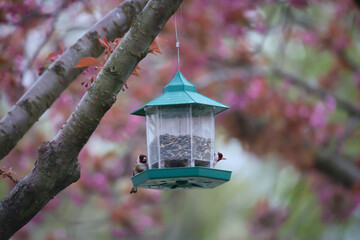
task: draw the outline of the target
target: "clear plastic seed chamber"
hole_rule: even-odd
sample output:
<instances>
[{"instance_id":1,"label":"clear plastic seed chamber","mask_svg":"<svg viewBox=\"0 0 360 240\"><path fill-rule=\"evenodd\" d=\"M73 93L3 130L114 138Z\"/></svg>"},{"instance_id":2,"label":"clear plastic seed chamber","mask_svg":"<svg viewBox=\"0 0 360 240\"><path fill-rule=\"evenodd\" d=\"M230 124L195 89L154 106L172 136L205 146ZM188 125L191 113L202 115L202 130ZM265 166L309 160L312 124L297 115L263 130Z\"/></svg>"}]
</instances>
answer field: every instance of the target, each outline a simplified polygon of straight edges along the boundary
<instances>
[{"instance_id":1,"label":"clear plastic seed chamber","mask_svg":"<svg viewBox=\"0 0 360 240\"><path fill-rule=\"evenodd\" d=\"M146 117L147 144L148 154L148 169L132 178L134 186L147 188L167 190L198 188L212 188L230 180L231 172L212 168L215 166L214 155L215 115L225 110L230 107L225 105L204 96L196 92L195 86L185 79L179 71L170 83L164 87L163 94L131 113Z\"/></svg>"},{"instance_id":2,"label":"clear plastic seed chamber","mask_svg":"<svg viewBox=\"0 0 360 240\"><path fill-rule=\"evenodd\" d=\"M146 118L147 140L149 168L191 167L199 166L206 167L214 167L214 116L212 110L207 107L189 105L162 106L150 107L145 107Z\"/></svg>"}]
</instances>

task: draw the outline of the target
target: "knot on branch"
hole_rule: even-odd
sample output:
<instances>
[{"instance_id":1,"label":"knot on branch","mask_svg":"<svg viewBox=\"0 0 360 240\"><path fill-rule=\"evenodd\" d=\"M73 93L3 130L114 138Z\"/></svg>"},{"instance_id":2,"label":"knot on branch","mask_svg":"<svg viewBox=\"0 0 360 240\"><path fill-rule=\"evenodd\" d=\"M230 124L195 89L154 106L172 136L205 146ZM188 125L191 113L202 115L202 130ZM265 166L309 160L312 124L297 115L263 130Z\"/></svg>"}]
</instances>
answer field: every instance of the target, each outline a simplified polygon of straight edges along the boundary
<instances>
[{"instance_id":1,"label":"knot on branch","mask_svg":"<svg viewBox=\"0 0 360 240\"><path fill-rule=\"evenodd\" d=\"M120 6L126 18L128 24L130 24L133 20L134 17L136 13L141 12L142 8L143 8L139 2L128 1L124 3Z\"/></svg>"},{"instance_id":2,"label":"knot on branch","mask_svg":"<svg viewBox=\"0 0 360 240\"><path fill-rule=\"evenodd\" d=\"M56 61L54 65L51 68L51 70L55 72L56 74L60 76L64 76L65 70L65 66L63 62L59 60L57 61Z\"/></svg>"},{"instance_id":3,"label":"knot on branch","mask_svg":"<svg viewBox=\"0 0 360 240\"><path fill-rule=\"evenodd\" d=\"M97 42L100 44L99 40L98 42L98 38L99 33L96 31L91 31L87 33L86 36L91 42Z\"/></svg>"},{"instance_id":4,"label":"knot on branch","mask_svg":"<svg viewBox=\"0 0 360 240\"><path fill-rule=\"evenodd\" d=\"M104 68L104 72L105 70L106 74L109 74L115 76L119 76L120 74L120 73L116 68L115 66L111 66Z\"/></svg>"},{"instance_id":5,"label":"knot on branch","mask_svg":"<svg viewBox=\"0 0 360 240\"><path fill-rule=\"evenodd\" d=\"M107 110L111 108L111 107L116 101L116 94L112 93L109 93L104 99L101 104L101 106L104 110L108 111Z\"/></svg>"}]
</instances>

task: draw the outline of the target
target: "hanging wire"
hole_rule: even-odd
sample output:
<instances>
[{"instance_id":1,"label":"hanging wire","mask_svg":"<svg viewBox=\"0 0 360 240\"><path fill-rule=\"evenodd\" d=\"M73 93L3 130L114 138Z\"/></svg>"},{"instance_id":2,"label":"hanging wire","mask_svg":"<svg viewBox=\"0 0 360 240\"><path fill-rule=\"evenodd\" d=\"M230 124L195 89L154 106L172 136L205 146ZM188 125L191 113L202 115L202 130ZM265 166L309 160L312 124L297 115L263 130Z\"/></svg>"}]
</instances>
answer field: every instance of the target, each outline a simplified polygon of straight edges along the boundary
<instances>
[{"instance_id":1,"label":"hanging wire","mask_svg":"<svg viewBox=\"0 0 360 240\"><path fill-rule=\"evenodd\" d=\"M175 13L174 18L175 29L176 39L177 56L178 62L178 72L180 72L180 49L179 51L180 45L179 36L178 32L177 19L177 13ZM179 14L180 18L180 24L181 26L181 15L182 9L180 5L180 10ZM180 33L180 26L179 27L179 33Z\"/></svg>"}]
</instances>

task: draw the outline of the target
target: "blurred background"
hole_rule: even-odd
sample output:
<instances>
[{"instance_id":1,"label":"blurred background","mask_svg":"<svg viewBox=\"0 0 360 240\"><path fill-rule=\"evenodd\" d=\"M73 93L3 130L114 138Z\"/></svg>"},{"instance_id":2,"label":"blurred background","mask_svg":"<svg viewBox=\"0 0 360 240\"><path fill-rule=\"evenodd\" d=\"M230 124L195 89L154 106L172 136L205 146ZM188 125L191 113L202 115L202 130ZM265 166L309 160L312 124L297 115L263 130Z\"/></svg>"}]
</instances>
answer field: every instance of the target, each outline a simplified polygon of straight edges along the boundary
<instances>
[{"instance_id":1,"label":"blurred background","mask_svg":"<svg viewBox=\"0 0 360 240\"><path fill-rule=\"evenodd\" d=\"M162 89L173 77L177 71L174 18L170 19L157 40L162 54L156 55L149 54L139 65L143 70L138 71L141 77L131 76L127 88L119 94L116 103L108 112L80 154L81 178L50 201L36 217L11 238L15 240L37 239L58 240L104 239L229 240L250 239L259 240L296 239L360 240L359 177L348 169L359 169L360 155L359 103L360 99L360 30L360 7L357 1L293 0L185 0L177 16L180 45L181 71L188 80L196 85L198 92L232 107L216 117L216 150L222 152L227 159L219 167L233 172L231 181L214 189L165 192L140 189L138 193L130 196L132 169L138 154L146 152L145 118L128 114L162 93ZM62 0L16 0L0 2L0 117L5 116L9 109L63 51L70 46L90 27L123 1L116 0ZM1 163L1 167L12 168L17 179L23 178L34 166L38 147L45 141L51 140L72 112L86 90L86 85L96 73L96 69L91 67L74 81ZM0 180L0 200L15 186L7 177Z\"/></svg>"}]
</instances>

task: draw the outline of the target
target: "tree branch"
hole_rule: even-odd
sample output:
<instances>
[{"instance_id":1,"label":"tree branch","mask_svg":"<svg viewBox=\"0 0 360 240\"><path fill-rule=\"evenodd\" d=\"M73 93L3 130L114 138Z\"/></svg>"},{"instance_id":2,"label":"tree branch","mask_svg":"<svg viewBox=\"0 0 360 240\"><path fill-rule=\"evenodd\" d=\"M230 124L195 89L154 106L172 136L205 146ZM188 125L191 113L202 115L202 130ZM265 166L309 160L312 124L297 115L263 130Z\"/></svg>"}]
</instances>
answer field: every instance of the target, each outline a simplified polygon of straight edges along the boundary
<instances>
[{"instance_id":1,"label":"tree branch","mask_svg":"<svg viewBox=\"0 0 360 240\"><path fill-rule=\"evenodd\" d=\"M61 2L52 15L51 25L49 30L46 33L42 42L39 44L34 53L27 61L27 62L24 68L23 69L24 72L31 68L35 60L42 49L46 44L49 40L52 35L53 35L55 28L55 26L59 16L63 9L66 3L66 0L62 0Z\"/></svg>"},{"instance_id":2,"label":"tree branch","mask_svg":"<svg viewBox=\"0 0 360 240\"><path fill-rule=\"evenodd\" d=\"M143 11L137 16L130 29L106 63L94 82L83 97L73 113L55 137L52 142L46 142L39 148L37 161L33 170L23 179L14 188L0 203L0 240L7 239L25 224L51 199L59 192L72 183L78 180L80 176L80 170L77 158L80 151L97 126L100 120L116 100L116 96L140 60L146 56L151 43L170 17L178 8L183 0L151 0L145 7Z\"/></svg>"},{"instance_id":3,"label":"tree branch","mask_svg":"<svg viewBox=\"0 0 360 240\"><path fill-rule=\"evenodd\" d=\"M336 102L337 106L348 112L349 115L355 117L360 118L360 108L344 99L337 96L333 93L323 88L317 86L309 85L306 81L295 75L284 71L282 69L276 68L253 67L247 66L245 67L241 67L241 64L233 61L229 62L220 63L215 60L211 65L212 69L216 69L220 66L222 66L220 71L215 70L208 74L210 76L217 76L216 81L223 81L232 77L241 75L242 76L252 76L255 74L269 75L273 75L278 77L282 79L286 79L290 81L293 85L307 92L312 94L317 97L324 100L326 97L331 96ZM199 82L205 82L206 76L202 79L198 79Z\"/></svg>"},{"instance_id":4,"label":"tree branch","mask_svg":"<svg viewBox=\"0 0 360 240\"><path fill-rule=\"evenodd\" d=\"M326 89L313 86L312 86L296 76L289 73L287 73L279 69L274 69L270 72L279 77L288 79L292 84L306 91L311 93L316 96L323 99L327 97L328 96L330 96L334 98L338 106L342 108L346 111L351 115L353 116L360 117L360 109L351 103L341 98L336 96L332 93Z\"/></svg>"},{"instance_id":5,"label":"tree branch","mask_svg":"<svg viewBox=\"0 0 360 240\"><path fill-rule=\"evenodd\" d=\"M6 116L0 122L0 159L7 155L22 137L68 86L83 70L72 68L80 59L87 56L98 57L104 50L99 43L98 39L98 35L104 35L111 41L116 38L122 36L130 27L132 20L142 9L149 0L128 0L112 11L95 25L73 45L65 51L63 55L53 63L47 71L43 73L37 81L33 85L18 101L10 110Z\"/></svg>"},{"instance_id":6,"label":"tree branch","mask_svg":"<svg viewBox=\"0 0 360 240\"><path fill-rule=\"evenodd\" d=\"M360 9L360 0L353 0L353 1L357 7L358 8Z\"/></svg>"},{"instance_id":7,"label":"tree branch","mask_svg":"<svg viewBox=\"0 0 360 240\"><path fill-rule=\"evenodd\" d=\"M315 153L315 166L319 171L323 173L336 182L340 183L346 187L351 188L360 181L360 168L356 164L350 157L337 153L320 150Z\"/></svg>"}]
</instances>

